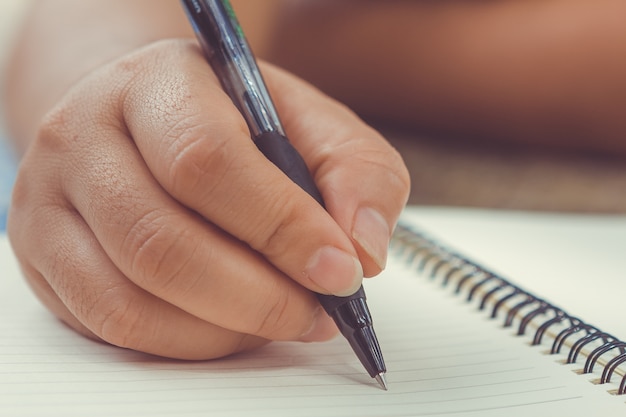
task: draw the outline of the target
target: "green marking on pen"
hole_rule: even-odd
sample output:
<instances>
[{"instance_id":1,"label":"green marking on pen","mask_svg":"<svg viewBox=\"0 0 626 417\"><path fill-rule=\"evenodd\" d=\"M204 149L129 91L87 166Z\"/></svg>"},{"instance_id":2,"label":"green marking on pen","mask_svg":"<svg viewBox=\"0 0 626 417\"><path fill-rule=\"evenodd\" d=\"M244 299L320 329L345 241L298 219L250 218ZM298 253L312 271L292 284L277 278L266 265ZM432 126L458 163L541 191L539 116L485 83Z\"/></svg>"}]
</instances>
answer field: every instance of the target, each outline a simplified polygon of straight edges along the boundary
<instances>
[{"instance_id":1,"label":"green marking on pen","mask_svg":"<svg viewBox=\"0 0 626 417\"><path fill-rule=\"evenodd\" d=\"M233 8L229 0L222 0L222 2L228 14L231 21L232 21L235 28L239 35L243 38L244 34L242 29L239 23Z\"/></svg>"}]
</instances>

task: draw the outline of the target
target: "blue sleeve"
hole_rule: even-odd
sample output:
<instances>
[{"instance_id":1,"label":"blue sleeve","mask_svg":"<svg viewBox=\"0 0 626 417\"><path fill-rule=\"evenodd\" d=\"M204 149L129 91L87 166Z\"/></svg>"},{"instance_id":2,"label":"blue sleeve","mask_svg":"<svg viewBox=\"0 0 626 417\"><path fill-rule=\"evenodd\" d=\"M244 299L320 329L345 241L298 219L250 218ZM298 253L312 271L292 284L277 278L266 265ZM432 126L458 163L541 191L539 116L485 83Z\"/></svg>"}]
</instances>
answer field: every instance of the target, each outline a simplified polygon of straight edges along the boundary
<instances>
[{"instance_id":1,"label":"blue sleeve","mask_svg":"<svg viewBox=\"0 0 626 417\"><path fill-rule=\"evenodd\" d=\"M8 145L6 140L0 134L0 233L5 231L6 225L6 221L10 199L11 192L16 172L16 161L11 149Z\"/></svg>"}]
</instances>

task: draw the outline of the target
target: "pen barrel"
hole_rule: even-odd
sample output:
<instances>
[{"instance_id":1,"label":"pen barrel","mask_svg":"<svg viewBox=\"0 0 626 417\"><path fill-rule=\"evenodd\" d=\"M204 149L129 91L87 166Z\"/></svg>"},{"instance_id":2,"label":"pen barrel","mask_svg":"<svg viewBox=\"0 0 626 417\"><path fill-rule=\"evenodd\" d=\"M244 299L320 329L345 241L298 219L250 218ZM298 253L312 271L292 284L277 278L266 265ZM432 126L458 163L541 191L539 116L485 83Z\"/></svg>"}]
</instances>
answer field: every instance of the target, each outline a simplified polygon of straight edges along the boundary
<instances>
[{"instance_id":1,"label":"pen barrel","mask_svg":"<svg viewBox=\"0 0 626 417\"><path fill-rule=\"evenodd\" d=\"M192 25L207 59L221 83L225 91L246 120L255 144L262 153L289 178L325 208L323 199L304 160L286 137L273 103L251 51L227 0L180 0ZM371 317L365 301L365 294L362 286L355 294L345 297L317 294L320 304L333 319L342 333L348 340L359 359L372 377L376 376L377 380L385 371L382 355L372 325Z\"/></svg>"},{"instance_id":2,"label":"pen barrel","mask_svg":"<svg viewBox=\"0 0 626 417\"><path fill-rule=\"evenodd\" d=\"M180 0L183 6L196 34L205 56L221 83L224 90L244 117L253 136L257 136L267 131L275 131L285 134L268 90L253 54L234 14L228 1L224 0Z\"/></svg>"},{"instance_id":3,"label":"pen barrel","mask_svg":"<svg viewBox=\"0 0 626 417\"><path fill-rule=\"evenodd\" d=\"M254 141L257 147L264 155L269 160L312 197L324 208L324 202L320 192L317 187L303 158L285 136L277 132L265 132L255 138ZM345 297L340 297L329 295L318 294L318 298L328 314L332 316L332 314L337 308L348 300L360 298L365 299L365 295L362 285L359 290L351 296Z\"/></svg>"},{"instance_id":4,"label":"pen barrel","mask_svg":"<svg viewBox=\"0 0 626 417\"><path fill-rule=\"evenodd\" d=\"M265 132L255 138L254 141L257 147L264 155L269 160L312 197L324 208L324 202L322 196L315 183L304 160L287 138L280 133L271 131L272 132ZM345 297L341 297L330 295L318 294L318 298L328 314L332 316L334 311L341 305L352 299L365 299L365 294L362 285L359 290L352 295Z\"/></svg>"},{"instance_id":5,"label":"pen barrel","mask_svg":"<svg viewBox=\"0 0 626 417\"><path fill-rule=\"evenodd\" d=\"M348 297L340 297L332 295L316 294L320 303L330 317L332 317L343 336L348 340L360 361L372 377L386 371L383 358L376 335L373 329L373 322L366 301L366 296L362 285L358 291ZM259 150L286 175L317 201L320 205L325 206L322 197L302 157L284 135L272 131L263 133L255 138L255 143Z\"/></svg>"},{"instance_id":6,"label":"pen barrel","mask_svg":"<svg viewBox=\"0 0 626 417\"><path fill-rule=\"evenodd\" d=\"M265 156L269 160L275 165L293 181L317 201L320 205L324 206L324 202L320 193L313 179L305 162L301 156L285 136L275 131L264 132L253 139L257 147Z\"/></svg>"}]
</instances>

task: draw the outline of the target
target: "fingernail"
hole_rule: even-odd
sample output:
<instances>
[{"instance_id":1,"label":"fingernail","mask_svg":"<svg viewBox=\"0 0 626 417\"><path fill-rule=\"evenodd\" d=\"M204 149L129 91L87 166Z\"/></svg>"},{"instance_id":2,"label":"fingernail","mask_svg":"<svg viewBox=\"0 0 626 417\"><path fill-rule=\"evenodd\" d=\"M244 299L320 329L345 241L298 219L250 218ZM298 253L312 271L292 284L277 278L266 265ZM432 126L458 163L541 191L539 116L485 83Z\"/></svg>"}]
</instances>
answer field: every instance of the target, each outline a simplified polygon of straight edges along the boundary
<instances>
[{"instance_id":1,"label":"fingernail","mask_svg":"<svg viewBox=\"0 0 626 417\"><path fill-rule=\"evenodd\" d=\"M363 271L360 262L353 256L335 247L327 246L318 250L311 258L306 267L305 272L311 280L329 293L334 295L343 296L351 295L358 290L361 284L363 276Z\"/></svg>"},{"instance_id":2,"label":"fingernail","mask_svg":"<svg viewBox=\"0 0 626 417\"><path fill-rule=\"evenodd\" d=\"M315 311L313 323L310 328L299 337L299 340L303 342L312 342L329 340L337 334L338 330L333 320L325 312L321 306Z\"/></svg>"},{"instance_id":3,"label":"fingernail","mask_svg":"<svg viewBox=\"0 0 626 417\"><path fill-rule=\"evenodd\" d=\"M367 207L363 207L357 211L352 231L352 236L361 247L373 260L382 270L386 266L387 254L390 238L390 230L384 217L377 210Z\"/></svg>"}]
</instances>

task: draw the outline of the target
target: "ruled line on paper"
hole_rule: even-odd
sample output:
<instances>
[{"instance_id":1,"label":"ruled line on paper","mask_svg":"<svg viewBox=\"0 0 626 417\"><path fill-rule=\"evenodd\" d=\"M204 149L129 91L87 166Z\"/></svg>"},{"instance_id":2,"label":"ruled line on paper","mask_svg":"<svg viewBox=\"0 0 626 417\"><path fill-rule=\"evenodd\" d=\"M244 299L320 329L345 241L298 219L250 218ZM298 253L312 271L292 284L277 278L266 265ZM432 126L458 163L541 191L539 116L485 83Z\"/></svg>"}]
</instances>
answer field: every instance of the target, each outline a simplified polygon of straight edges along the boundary
<instances>
[{"instance_id":1,"label":"ruled line on paper","mask_svg":"<svg viewBox=\"0 0 626 417\"><path fill-rule=\"evenodd\" d=\"M451 298L434 299L436 291L402 279L402 269L394 269L393 262L389 273L399 276L397 280L389 278L387 287L380 285L368 288L371 309L377 311L376 321L389 369L390 391L384 392L373 384L342 339L322 344L274 343L256 351L216 361L190 362L160 359L86 340L47 315L40 306L25 303L20 320L11 321L0 317L0 331L5 337L0 343L0 392L0 408L14 416L44 414L51 409L63 416L164 415L187 416L208 414L288 417L301 416L408 416L477 413L490 417L506 413L511 417L529 415L529 410L555 409L577 411L585 404L597 405L596 398L611 397L600 389L590 391L552 358L545 357L478 315L469 313L466 306ZM412 318L399 327L397 305L408 309ZM382 299L393 300L388 306ZM405 302L408 297L415 305Z\"/></svg>"}]
</instances>

